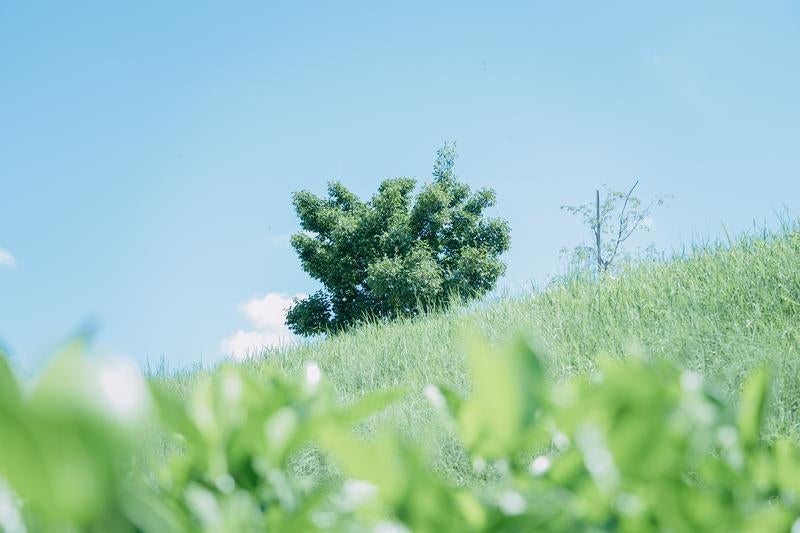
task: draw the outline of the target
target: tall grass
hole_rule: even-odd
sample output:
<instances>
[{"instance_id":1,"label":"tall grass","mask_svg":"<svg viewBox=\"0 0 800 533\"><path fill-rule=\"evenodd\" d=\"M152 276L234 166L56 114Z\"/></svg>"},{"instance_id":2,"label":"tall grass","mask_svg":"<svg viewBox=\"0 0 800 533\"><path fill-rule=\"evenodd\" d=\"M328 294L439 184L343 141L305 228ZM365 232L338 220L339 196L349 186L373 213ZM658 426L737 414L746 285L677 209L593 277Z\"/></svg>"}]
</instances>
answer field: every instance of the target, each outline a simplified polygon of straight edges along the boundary
<instances>
[{"instance_id":1,"label":"tall grass","mask_svg":"<svg viewBox=\"0 0 800 533\"><path fill-rule=\"evenodd\" d=\"M470 471L459 448L440 427L422 391L427 383L444 384L466 396L471 386L460 344L464 329L475 329L496 344L519 332L532 336L541 346L552 378L558 380L575 373L593 371L598 354L620 356L639 349L655 357L662 357L699 372L719 386L720 394L733 397L749 370L765 362L774 367L777 382L766 430L768 436L787 436L799 441L800 369L800 236L794 224L778 232L743 235L734 242L698 245L687 254L625 268L619 276L597 280L578 274L558 279L543 289L515 297L508 296L480 305L454 308L447 312L382 324L374 323L324 340L289 349L275 349L245 363L253 373L276 367L290 375L300 375L305 361L316 360L344 402L351 402L370 391L398 386L408 388L412 393L374 423L388 422L415 439L429 443L434 462L450 476L463 481Z\"/></svg>"}]
</instances>

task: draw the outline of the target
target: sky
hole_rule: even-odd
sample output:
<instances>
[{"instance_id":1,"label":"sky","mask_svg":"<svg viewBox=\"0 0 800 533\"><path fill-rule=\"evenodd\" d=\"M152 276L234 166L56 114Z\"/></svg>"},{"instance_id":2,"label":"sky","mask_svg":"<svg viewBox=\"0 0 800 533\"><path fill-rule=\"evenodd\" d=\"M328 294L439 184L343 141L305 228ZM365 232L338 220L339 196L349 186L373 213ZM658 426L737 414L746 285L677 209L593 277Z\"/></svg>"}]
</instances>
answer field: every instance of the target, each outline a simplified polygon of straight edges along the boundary
<instances>
[{"instance_id":1,"label":"sky","mask_svg":"<svg viewBox=\"0 0 800 533\"><path fill-rule=\"evenodd\" d=\"M319 286L302 271L287 238L300 228L290 203L291 192L304 189L323 195L328 180L339 180L365 198L387 177L409 176L429 181L436 149L450 139L458 144L457 174L474 187L494 187L498 200L494 213L509 220L513 236L501 289L514 291L544 281L563 268L558 250L585 240L584 229L559 206L590 201L597 186L623 188L640 179L640 196L673 195L668 205L656 212L646 240L665 250L777 220L776 212L800 212L800 4L794 1L556 2L202 2L31 2L0 0L0 338L18 368L36 368L57 345L88 325L95 329L97 345L145 364L162 360L174 368L213 363L251 343L286 341L281 312L294 295L312 293Z\"/></svg>"}]
</instances>

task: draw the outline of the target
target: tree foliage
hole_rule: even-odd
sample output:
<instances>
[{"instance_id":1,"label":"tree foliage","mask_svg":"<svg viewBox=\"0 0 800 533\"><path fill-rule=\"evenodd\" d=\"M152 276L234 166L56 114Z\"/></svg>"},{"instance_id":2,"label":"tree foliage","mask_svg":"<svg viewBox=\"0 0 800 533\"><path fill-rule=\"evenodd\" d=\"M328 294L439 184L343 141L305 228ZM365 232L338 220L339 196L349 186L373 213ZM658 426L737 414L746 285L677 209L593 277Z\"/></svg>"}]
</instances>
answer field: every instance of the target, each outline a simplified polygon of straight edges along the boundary
<instances>
[{"instance_id":1,"label":"tree foliage","mask_svg":"<svg viewBox=\"0 0 800 533\"><path fill-rule=\"evenodd\" d=\"M327 199L305 191L294 193L293 202L303 231L293 235L291 242L305 271L323 284L324 289L304 299L297 299L287 314L287 324L296 334L309 335L346 328L368 317L389 318L412 315L433 307L445 307L453 296L466 299L482 296L492 289L506 267L499 257L509 248L510 229L503 219L486 217L485 210L495 204L495 193L488 188L475 191L459 180L454 171L456 153L454 144L445 144L437 153L432 180L415 196L416 181L409 178L388 179L382 182L376 194L368 201L363 201L339 182L329 183Z\"/></svg>"}]
</instances>

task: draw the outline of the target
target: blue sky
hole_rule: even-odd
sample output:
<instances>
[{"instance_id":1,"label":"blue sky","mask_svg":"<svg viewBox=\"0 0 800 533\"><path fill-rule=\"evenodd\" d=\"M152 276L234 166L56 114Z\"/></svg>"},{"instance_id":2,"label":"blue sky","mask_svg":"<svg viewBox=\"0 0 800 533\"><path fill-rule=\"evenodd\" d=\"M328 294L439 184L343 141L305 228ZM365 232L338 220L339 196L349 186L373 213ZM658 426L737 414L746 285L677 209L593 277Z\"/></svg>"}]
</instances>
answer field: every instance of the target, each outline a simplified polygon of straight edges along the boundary
<instances>
[{"instance_id":1,"label":"blue sky","mask_svg":"<svg viewBox=\"0 0 800 533\"><path fill-rule=\"evenodd\" d=\"M302 188L322 193L328 180L339 179L364 196L372 193L383 178L405 175L428 180L435 151L445 139L459 142L458 173L471 184L496 188L499 212L512 224L512 245L502 286L515 289L559 271L558 249L582 240L581 227L558 207L589 200L596 185L623 187L640 178L642 195L673 194L669 207L658 212L649 239L664 249L727 230L739 232L784 210L800 211L800 5L796 2L680 2L134 2L0 2L0 337L20 367L36 367L53 347L89 320L98 325L98 344L142 361L164 358L174 366L218 360L230 335L272 335L281 295L310 292L317 287L301 270L285 238L298 227L289 202L291 192Z\"/></svg>"}]
</instances>

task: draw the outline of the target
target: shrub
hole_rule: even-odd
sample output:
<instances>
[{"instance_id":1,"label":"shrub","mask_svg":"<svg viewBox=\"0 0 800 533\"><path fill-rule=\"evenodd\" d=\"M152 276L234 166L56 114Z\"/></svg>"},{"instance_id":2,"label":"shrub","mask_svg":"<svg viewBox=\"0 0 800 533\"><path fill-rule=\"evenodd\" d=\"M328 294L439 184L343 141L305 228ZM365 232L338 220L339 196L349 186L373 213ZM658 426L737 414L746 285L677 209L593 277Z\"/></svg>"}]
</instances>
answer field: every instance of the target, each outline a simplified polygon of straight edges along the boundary
<instances>
[{"instance_id":1,"label":"shrub","mask_svg":"<svg viewBox=\"0 0 800 533\"><path fill-rule=\"evenodd\" d=\"M417 446L385 429L366 439L355 435L353 426L389 404L402 393L392 390L375 393L347 406L341 406L316 365L310 364L301 383L274 374L258 379L231 365L198 379L185 403L162 386L145 382L125 364L89 365L77 345L56 359L30 392L22 389L0 357L0 506L0 529L7 531L290 531L566 531L787 531L800 525L800 454L792 441L764 442L758 436L769 392L769 371L759 368L746 383L737 409L729 408L699 376L654 359L601 360L598 373L553 385L545 376L541 358L523 341L497 353L475 340L468 351L474 389L467 399L432 384L423 391L474 460L475 468L492 470L492 481L476 486L453 486L432 474ZM311 446L337 464L342 476L327 481L307 479L292 468L292 460ZM157 419L163 429L161 446L145 445L145 430Z\"/></svg>"},{"instance_id":2,"label":"shrub","mask_svg":"<svg viewBox=\"0 0 800 533\"><path fill-rule=\"evenodd\" d=\"M293 203L304 231L293 236L291 241L306 272L324 285L324 289L302 300L296 300L287 317L287 324L296 334L309 335L346 328L368 317L388 318L413 315L430 308L447 306L453 296L465 299L481 296L492 289L505 267L498 257L508 249L510 232L506 221L485 216L484 211L495 203L495 195L491 190L483 189L473 193L467 185L459 181L453 170L456 153L453 145L446 145L437 152L433 182L427 185L414 198L415 180L406 178L390 179L383 182L370 201L364 203L340 183L330 183L326 200L306 191L295 193Z\"/></svg>"}]
</instances>

